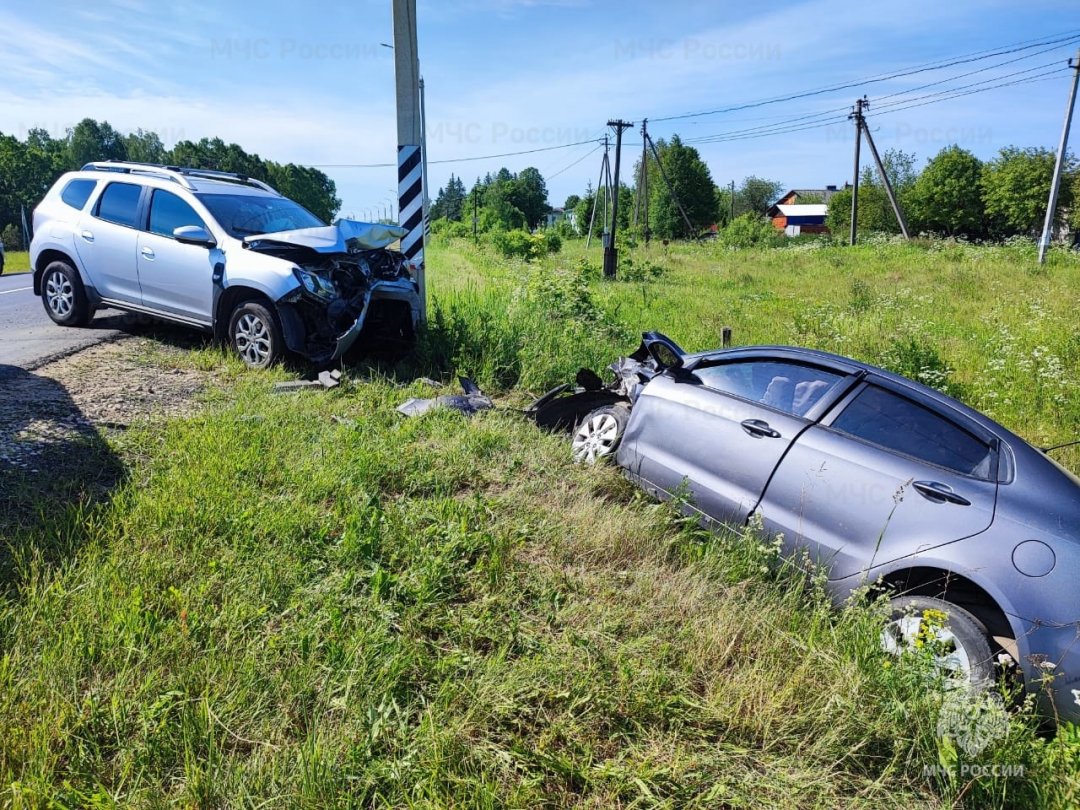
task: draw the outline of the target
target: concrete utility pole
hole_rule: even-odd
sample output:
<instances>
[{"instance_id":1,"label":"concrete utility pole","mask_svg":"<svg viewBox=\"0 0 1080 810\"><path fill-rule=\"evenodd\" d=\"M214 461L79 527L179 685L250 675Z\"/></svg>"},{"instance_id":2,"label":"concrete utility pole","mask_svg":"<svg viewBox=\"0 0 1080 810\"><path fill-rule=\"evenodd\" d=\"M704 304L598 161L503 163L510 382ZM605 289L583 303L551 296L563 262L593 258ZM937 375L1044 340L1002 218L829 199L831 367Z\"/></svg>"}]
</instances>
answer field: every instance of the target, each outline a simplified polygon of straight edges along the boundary
<instances>
[{"instance_id":1,"label":"concrete utility pole","mask_svg":"<svg viewBox=\"0 0 1080 810\"><path fill-rule=\"evenodd\" d=\"M608 126L615 128L616 136L613 198L612 205L611 233L608 242L605 246L603 265L603 273L605 277L615 278L617 269L617 258L616 237L618 222L618 215L621 153L621 144L623 131L633 126L632 122L628 122L619 119L608 121Z\"/></svg>"},{"instance_id":2,"label":"concrete utility pole","mask_svg":"<svg viewBox=\"0 0 1080 810\"><path fill-rule=\"evenodd\" d=\"M431 204L429 190L428 153L425 98L425 84L422 74L419 79L420 112L421 118L421 144L422 166L423 202L423 218L425 226L425 242L430 233L430 221L429 212Z\"/></svg>"},{"instance_id":3,"label":"concrete utility pole","mask_svg":"<svg viewBox=\"0 0 1080 810\"><path fill-rule=\"evenodd\" d=\"M863 128L863 133L866 139L891 205L902 233L905 239L910 239L906 221L901 207L877 150L869 130L864 121Z\"/></svg>"},{"instance_id":4,"label":"concrete utility pole","mask_svg":"<svg viewBox=\"0 0 1080 810\"><path fill-rule=\"evenodd\" d=\"M422 118L419 87L420 83L417 37L416 0L392 0L398 132L398 198L399 224L408 231L401 241L402 252L415 267L421 303L421 320L426 322L425 237L425 224L426 214L424 202Z\"/></svg>"},{"instance_id":5,"label":"concrete utility pole","mask_svg":"<svg viewBox=\"0 0 1080 810\"><path fill-rule=\"evenodd\" d=\"M1080 50L1075 60L1069 59L1069 65L1073 70L1073 77L1055 168L1042 235L1039 244L1038 261L1040 265L1045 263L1045 256L1051 240L1063 166L1076 98L1078 82L1080 78Z\"/></svg>"},{"instance_id":6,"label":"concrete utility pole","mask_svg":"<svg viewBox=\"0 0 1080 810\"><path fill-rule=\"evenodd\" d=\"M863 125L863 107L866 102L865 97L857 100L855 109L849 117L855 121L856 129L854 156L853 190L850 223L850 244L855 246L857 239L858 201L860 165L860 150Z\"/></svg>"},{"instance_id":7,"label":"concrete utility pole","mask_svg":"<svg viewBox=\"0 0 1080 810\"><path fill-rule=\"evenodd\" d=\"M735 219L735 182L733 179L730 183L730 195L729 199L730 207L729 223Z\"/></svg>"}]
</instances>

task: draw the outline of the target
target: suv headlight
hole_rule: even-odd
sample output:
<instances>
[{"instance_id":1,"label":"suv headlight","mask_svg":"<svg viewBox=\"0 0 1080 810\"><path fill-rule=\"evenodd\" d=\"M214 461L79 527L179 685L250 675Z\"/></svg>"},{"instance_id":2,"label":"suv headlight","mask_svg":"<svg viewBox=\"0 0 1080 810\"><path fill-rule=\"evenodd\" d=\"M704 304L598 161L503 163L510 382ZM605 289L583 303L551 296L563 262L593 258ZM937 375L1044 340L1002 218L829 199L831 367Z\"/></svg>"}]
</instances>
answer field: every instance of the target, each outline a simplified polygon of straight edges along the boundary
<instances>
[{"instance_id":1,"label":"suv headlight","mask_svg":"<svg viewBox=\"0 0 1080 810\"><path fill-rule=\"evenodd\" d=\"M298 267L294 267L293 272L302 287L308 292L321 298L332 299L337 297L337 292L332 282L304 269Z\"/></svg>"}]
</instances>

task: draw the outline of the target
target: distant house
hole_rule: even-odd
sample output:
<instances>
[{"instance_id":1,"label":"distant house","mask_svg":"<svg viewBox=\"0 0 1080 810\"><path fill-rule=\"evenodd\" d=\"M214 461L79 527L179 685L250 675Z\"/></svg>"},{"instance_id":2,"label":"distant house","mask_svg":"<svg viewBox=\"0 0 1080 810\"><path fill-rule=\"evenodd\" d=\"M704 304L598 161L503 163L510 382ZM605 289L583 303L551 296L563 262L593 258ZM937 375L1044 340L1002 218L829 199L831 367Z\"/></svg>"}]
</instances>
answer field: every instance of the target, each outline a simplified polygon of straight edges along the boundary
<instances>
[{"instance_id":1,"label":"distant house","mask_svg":"<svg viewBox=\"0 0 1080 810\"><path fill-rule=\"evenodd\" d=\"M767 214L775 228L782 231L788 236L797 236L801 234L829 233L825 221L828 210L828 203L838 190L837 186L831 185L823 189L791 189L767 210ZM807 199L815 201L808 203L799 202Z\"/></svg>"},{"instance_id":2,"label":"distant house","mask_svg":"<svg viewBox=\"0 0 1080 810\"><path fill-rule=\"evenodd\" d=\"M828 207L824 204L776 204L770 208L768 214L774 227L782 231L788 236L797 236L801 234L828 233L828 229L825 223Z\"/></svg>"},{"instance_id":3,"label":"distant house","mask_svg":"<svg viewBox=\"0 0 1080 810\"><path fill-rule=\"evenodd\" d=\"M576 227L576 212L572 209L556 208L552 208L545 216L543 223L544 228L550 228L561 222L565 221L572 227Z\"/></svg>"},{"instance_id":4,"label":"distant house","mask_svg":"<svg viewBox=\"0 0 1080 810\"><path fill-rule=\"evenodd\" d=\"M810 201L817 203L819 202L827 205L831 199L839 190L836 185L830 185L822 189L791 189L775 202L776 205L784 205L801 204Z\"/></svg>"}]
</instances>

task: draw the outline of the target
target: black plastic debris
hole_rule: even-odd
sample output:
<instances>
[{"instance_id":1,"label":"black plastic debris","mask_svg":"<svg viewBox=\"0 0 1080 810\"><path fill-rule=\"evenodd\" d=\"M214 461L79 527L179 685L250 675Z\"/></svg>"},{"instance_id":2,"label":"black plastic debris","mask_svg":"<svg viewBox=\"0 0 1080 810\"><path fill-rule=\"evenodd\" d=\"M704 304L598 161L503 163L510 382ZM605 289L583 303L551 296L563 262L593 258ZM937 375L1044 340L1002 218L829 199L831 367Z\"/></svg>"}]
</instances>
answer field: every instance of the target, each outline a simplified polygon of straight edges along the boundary
<instances>
[{"instance_id":1,"label":"black plastic debris","mask_svg":"<svg viewBox=\"0 0 1080 810\"><path fill-rule=\"evenodd\" d=\"M448 408L460 411L466 415L472 415L480 411L489 410L494 407L492 400L480 390L474 381L466 377L460 377L459 381L463 389L464 393L460 395L445 395L429 399L411 398L395 409L400 413L408 417L418 416L436 408Z\"/></svg>"}]
</instances>

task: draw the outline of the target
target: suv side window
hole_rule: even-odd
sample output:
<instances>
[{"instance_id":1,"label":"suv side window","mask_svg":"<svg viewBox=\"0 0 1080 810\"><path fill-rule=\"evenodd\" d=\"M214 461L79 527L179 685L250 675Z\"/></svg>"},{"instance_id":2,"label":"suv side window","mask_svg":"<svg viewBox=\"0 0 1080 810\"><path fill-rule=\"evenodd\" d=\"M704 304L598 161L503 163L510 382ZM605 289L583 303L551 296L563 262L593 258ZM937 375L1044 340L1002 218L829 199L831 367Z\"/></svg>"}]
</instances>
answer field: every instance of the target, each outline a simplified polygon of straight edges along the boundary
<instances>
[{"instance_id":1,"label":"suv side window","mask_svg":"<svg viewBox=\"0 0 1080 810\"><path fill-rule=\"evenodd\" d=\"M61 193L61 200L67 205L77 210L82 210L97 184L95 180L81 179L74 179L67 183Z\"/></svg>"},{"instance_id":2,"label":"suv side window","mask_svg":"<svg viewBox=\"0 0 1080 810\"><path fill-rule=\"evenodd\" d=\"M114 182L107 186L98 201L95 214L98 218L121 225L134 227L136 223L137 210L142 188L138 185Z\"/></svg>"},{"instance_id":3,"label":"suv side window","mask_svg":"<svg viewBox=\"0 0 1080 810\"><path fill-rule=\"evenodd\" d=\"M832 423L833 428L870 443L952 471L985 479L990 478L992 453L989 445L950 420L910 400L872 385L863 390Z\"/></svg>"},{"instance_id":4,"label":"suv side window","mask_svg":"<svg viewBox=\"0 0 1080 810\"><path fill-rule=\"evenodd\" d=\"M780 360L752 359L696 368L693 373L705 386L797 416L802 417L841 379L842 375L817 368Z\"/></svg>"},{"instance_id":5,"label":"suv side window","mask_svg":"<svg viewBox=\"0 0 1080 810\"><path fill-rule=\"evenodd\" d=\"M178 196L170 192L162 190L154 190L151 201L149 221L149 231L153 233L171 237L176 228L186 226L194 226L205 227L204 222L189 204Z\"/></svg>"}]
</instances>

